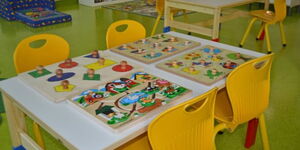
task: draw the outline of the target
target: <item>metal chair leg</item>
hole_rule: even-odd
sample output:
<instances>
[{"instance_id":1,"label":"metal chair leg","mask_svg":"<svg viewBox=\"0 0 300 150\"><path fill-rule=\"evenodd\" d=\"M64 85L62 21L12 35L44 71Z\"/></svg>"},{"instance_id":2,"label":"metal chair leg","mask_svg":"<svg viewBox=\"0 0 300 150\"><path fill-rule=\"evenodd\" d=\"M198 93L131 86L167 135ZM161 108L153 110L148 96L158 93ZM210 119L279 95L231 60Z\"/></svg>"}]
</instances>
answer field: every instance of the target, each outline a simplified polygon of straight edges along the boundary
<instances>
[{"instance_id":1,"label":"metal chair leg","mask_svg":"<svg viewBox=\"0 0 300 150\"><path fill-rule=\"evenodd\" d=\"M270 42L270 40L268 28L269 24L266 24L264 30L265 28L266 41L267 45L267 49L268 53L271 53L272 52Z\"/></svg>"},{"instance_id":2,"label":"metal chair leg","mask_svg":"<svg viewBox=\"0 0 300 150\"><path fill-rule=\"evenodd\" d=\"M239 46L242 47L250 31L253 24L257 19L258 18L253 18L250 22L247 28L245 33L244 34L244 35L241 41Z\"/></svg>"},{"instance_id":3,"label":"metal chair leg","mask_svg":"<svg viewBox=\"0 0 300 150\"><path fill-rule=\"evenodd\" d=\"M159 13L158 17L157 17L154 25L152 30L151 35L152 37L154 35L157 28L157 26L161 18L162 14Z\"/></svg>"},{"instance_id":4,"label":"metal chair leg","mask_svg":"<svg viewBox=\"0 0 300 150\"><path fill-rule=\"evenodd\" d=\"M270 149L269 144L267 132L266 127L265 121L264 114L261 114L260 118L259 116L259 123L261 136L264 150L268 150Z\"/></svg>"},{"instance_id":5,"label":"metal chair leg","mask_svg":"<svg viewBox=\"0 0 300 150\"><path fill-rule=\"evenodd\" d=\"M283 47L287 46L286 45L286 39L284 29L283 22L279 22L280 28L281 36Z\"/></svg>"}]
</instances>

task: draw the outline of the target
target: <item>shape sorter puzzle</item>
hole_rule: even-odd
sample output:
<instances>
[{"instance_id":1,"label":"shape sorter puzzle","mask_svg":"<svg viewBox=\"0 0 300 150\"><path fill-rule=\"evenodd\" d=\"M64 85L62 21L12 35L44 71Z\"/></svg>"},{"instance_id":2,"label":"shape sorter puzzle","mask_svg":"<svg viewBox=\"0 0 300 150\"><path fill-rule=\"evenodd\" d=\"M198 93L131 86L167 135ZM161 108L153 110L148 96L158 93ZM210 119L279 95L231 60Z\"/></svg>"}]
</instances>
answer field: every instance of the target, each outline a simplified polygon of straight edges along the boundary
<instances>
[{"instance_id":1,"label":"shape sorter puzzle","mask_svg":"<svg viewBox=\"0 0 300 150\"><path fill-rule=\"evenodd\" d=\"M210 85L222 79L228 75L231 71L239 65L249 60L254 58L254 57L242 54L228 50L215 47L211 46L205 46L205 47L198 49L192 51L181 55L177 57L167 60L156 65L158 68L189 79L206 85Z\"/></svg>"},{"instance_id":2,"label":"shape sorter puzzle","mask_svg":"<svg viewBox=\"0 0 300 150\"><path fill-rule=\"evenodd\" d=\"M191 49L197 46L200 46L200 43L198 42L193 41L173 36L166 34L159 34L154 36L143 39L133 42L121 45L110 49L110 50L114 52L131 58L147 64L152 63L176 54L180 52L184 51L188 49Z\"/></svg>"}]
</instances>

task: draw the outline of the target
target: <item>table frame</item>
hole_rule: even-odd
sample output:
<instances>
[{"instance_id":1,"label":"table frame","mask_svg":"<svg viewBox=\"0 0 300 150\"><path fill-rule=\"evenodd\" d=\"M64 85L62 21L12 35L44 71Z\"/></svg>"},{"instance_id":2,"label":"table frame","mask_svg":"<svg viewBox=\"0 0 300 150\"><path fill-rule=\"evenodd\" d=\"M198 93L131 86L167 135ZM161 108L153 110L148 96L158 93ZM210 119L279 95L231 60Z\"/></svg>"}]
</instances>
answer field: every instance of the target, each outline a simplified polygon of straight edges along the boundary
<instances>
[{"instance_id":1,"label":"table frame","mask_svg":"<svg viewBox=\"0 0 300 150\"><path fill-rule=\"evenodd\" d=\"M146 119L142 122L136 123L135 126L119 133L110 132L104 127L100 125L94 120L79 111L72 105L71 105L66 101L58 103L55 103L49 100L27 84L15 77L0 82L0 88L3 93L3 98L5 106L13 147L18 148L21 144L22 146L36 150L42 149L26 134L25 114L27 115L40 125L44 129L51 134L69 149L80 149L84 150L103 149L113 149L122 145L147 131L147 126L159 113ZM116 55L122 59L127 59L129 63L131 62L144 66L146 72L150 73L162 78L166 78L171 81L194 90L191 98L204 93L214 87L223 88L225 85L225 78L212 85L208 86L191 81L156 68L155 65L165 60L165 59L159 61L152 64L145 64L108 51L111 54ZM199 48L205 45L211 45L258 57L265 55L265 54L249 51L244 49L223 44L174 32L170 32L171 35L180 37L199 42L201 42L201 46L191 49L192 50ZM174 106L187 100L182 100L174 101L169 107ZM189 52L189 50L170 57L170 59ZM98 140L85 140L87 139L96 139ZM74 126L69 126L74 124Z\"/></svg>"},{"instance_id":2,"label":"table frame","mask_svg":"<svg viewBox=\"0 0 300 150\"><path fill-rule=\"evenodd\" d=\"M189 2L185 0L166 0L165 2L164 27L169 29L171 27L184 30L191 32L197 33L211 37L213 41L219 41L219 37L220 21L222 9L234 7L260 1L262 0L245 0L241 2L240 1L238 2L225 5L207 5L196 3ZM185 23L173 20L171 16L171 10L172 8L183 9L202 13L206 14L213 15L213 23L212 28L209 28L196 23L197 24L193 24ZM265 4L266 11L269 7L269 0L264 0Z\"/></svg>"}]
</instances>

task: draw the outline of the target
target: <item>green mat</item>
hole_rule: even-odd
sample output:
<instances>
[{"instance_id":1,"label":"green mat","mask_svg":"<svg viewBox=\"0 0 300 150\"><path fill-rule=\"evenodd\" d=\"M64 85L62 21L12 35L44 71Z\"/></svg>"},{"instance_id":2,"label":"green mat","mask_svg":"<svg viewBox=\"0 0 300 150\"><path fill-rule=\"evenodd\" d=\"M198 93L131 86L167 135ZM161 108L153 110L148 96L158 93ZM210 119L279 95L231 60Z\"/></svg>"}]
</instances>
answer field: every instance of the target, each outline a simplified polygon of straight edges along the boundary
<instances>
[{"instance_id":1,"label":"green mat","mask_svg":"<svg viewBox=\"0 0 300 150\"><path fill-rule=\"evenodd\" d=\"M121 3L118 3L109 5L105 5L102 7L106 8L123 11L129 13L133 13L145 16L154 17L156 18L158 15L158 13L156 11L155 5L149 5L143 0L135 0L131 1ZM178 13L174 15L175 17L183 15L183 13L182 12L178 12Z\"/></svg>"}]
</instances>

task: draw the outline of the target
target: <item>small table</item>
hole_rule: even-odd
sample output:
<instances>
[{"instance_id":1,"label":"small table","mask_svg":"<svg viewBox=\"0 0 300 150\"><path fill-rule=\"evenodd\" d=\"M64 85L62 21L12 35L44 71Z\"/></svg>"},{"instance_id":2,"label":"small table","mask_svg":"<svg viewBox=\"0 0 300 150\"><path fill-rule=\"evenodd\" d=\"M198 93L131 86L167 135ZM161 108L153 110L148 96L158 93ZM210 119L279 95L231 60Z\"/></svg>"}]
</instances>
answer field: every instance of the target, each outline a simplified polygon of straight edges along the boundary
<instances>
[{"instance_id":1,"label":"small table","mask_svg":"<svg viewBox=\"0 0 300 150\"><path fill-rule=\"evenodd\" d=\"M3 93L3 98L5 103L6 111L13 147L17 147L21 145L33 147L31 149L39 149L38 145L27 135L25 126L24 113L30 117L48 132L63 143L69 149L91 150L108 149L113 149L118 147L146 132L148 124L160 113L153 114L155 115L146 119L121 132L112 132L82 112L66 101L55 103L51 101L37 90L31 87L28 83L24 82L17 77L14 77L0 82L0 88ZM210 86L203 85L181 77L172 74L156 68L155 65L165 60L164 59L151 64L145 64L108 51L105 51L111 55L115 55L130 62L141 65L145 68L145 72L152 74L183 86L192 89L192 96L187 99L181 99L170 103L169 107L173 106L204 93L209 90L215 87L221 88L225 86L225 79L223 79ZM257 57L263 56L264 54L239 48L194 37L174 32L170 32L169 35L180 37L198 42L202 44L199 48L205 45L210 45ZM180 53L170 57L175 57L183 54Z\"/></svg>"},{"instance_id":2,"label":"small table","mask_svg":"<svg viewBox=\"0 0 300 150\"><path fill-rule=\"evenodd\" d=\"M192 32L201 34L212 37L213 42L214 41L219 41L219 30L221 13L222 9L227 8L234 7L238 6L255 2L262 1L260 0L166 0L165 3L165 22L164 20L165 31L169 31L171 26L172 27ZM209 28L202 25L197 25L185 23L177 21L171 19L171 8L174 8L187 10L213 15L213 23L212 28ZM269 1L270 0L264 0L265 2L265 9L268 9Z\"/></svg>"}]
</instances>

